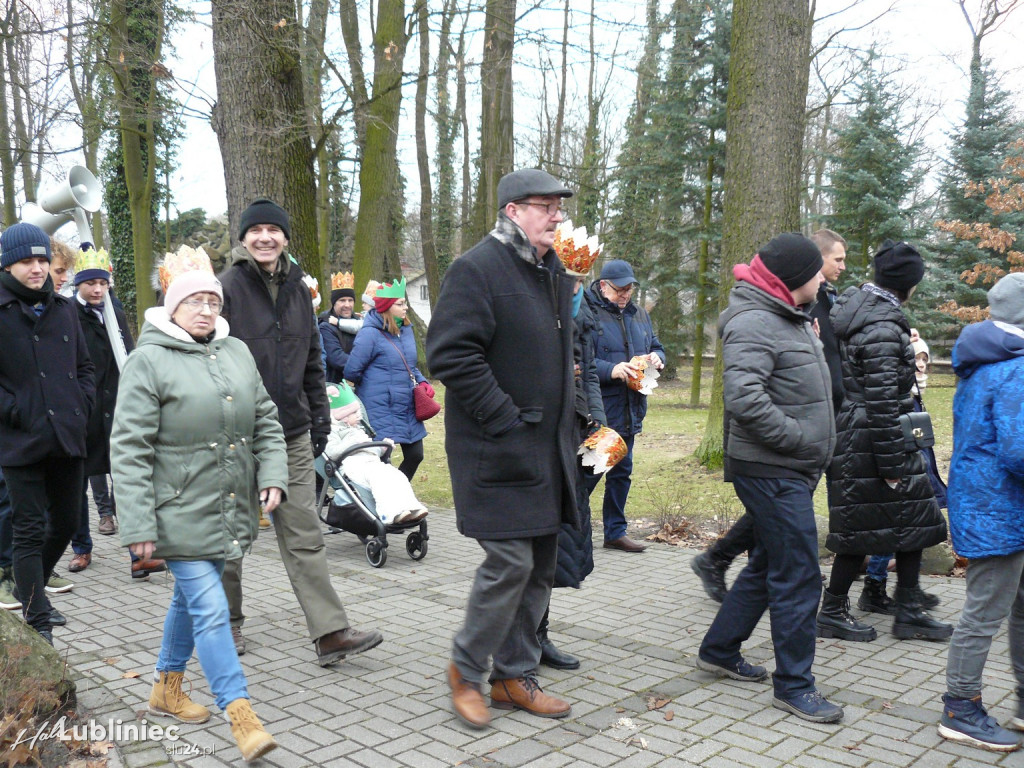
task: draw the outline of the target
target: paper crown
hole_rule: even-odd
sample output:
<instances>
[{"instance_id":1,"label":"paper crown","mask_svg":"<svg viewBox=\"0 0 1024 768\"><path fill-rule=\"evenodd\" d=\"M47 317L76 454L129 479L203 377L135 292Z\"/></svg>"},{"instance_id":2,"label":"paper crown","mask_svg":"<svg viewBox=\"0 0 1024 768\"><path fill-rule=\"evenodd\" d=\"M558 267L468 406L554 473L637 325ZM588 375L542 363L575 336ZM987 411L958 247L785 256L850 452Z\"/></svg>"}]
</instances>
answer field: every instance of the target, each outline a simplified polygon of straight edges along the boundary
<instances>
[{"instance_id":1,"label":"paper crown","mask_svg":"<svg viewBox=\"0 0 1024 768\"><path fill-rule=\"evenodd\" d=\"M376 290L376 298L383 298L400 299L405 297L406 287L406 282L403 276L391 283L384 283Z\"/></svg>"},{"instance_id":2,"label":"paper crown","mask_svg":"<svg viewBox=\"0 0 1024 768\"><path fill-rule=\"evenodd\" d=\"M76 260L76 271L81 272L87 270L101 270L109 273L113 271L109 255L106 250L101 248L97 250L91 248L79 254Z\"/></svg>"},{"instance_id":3,"label":"paper crown","mask_svg":"<svg viewBox=\"0 0 1024 768\"><path fill-rule=\"evenodd\" d=\"M338 384L331 383L327 384L326 389L330 410L341 408L354 402L358 402L358 399L351 387L345 382Z\"/></svg>"},{"instance_id":4,"label":"paper crown","mask_svg":"<svg viewBox=\"0 0 1024 768\"><path fill-rule=\"evenodd\" d=\"M354 289L354 274L351 272L336 272L331 275L331 287L332 291L342 289Z\"/></svg>"},{"instance_id":5,"label":"paper crown","mask_svg":"<svg viewBox=\"0 0 1024 768\"><path fill-rule=\"evenodd\" d=\"M177 277L188 272L201 271L214 275L213 267L209 257L205 250L192 248L183 244L175 253L166 253L157 268L158 279L160 290L166 295L169 287Z\"/></svg>"},{"instance_id":6,"label":"paper crown","mask_svg":"<svg viewBox=\"0 0 1024 768\"><path fill-rule=\"evenodd\" d=\"M302 280L309 290L310 292L313 308L317 309L321 303L321 299L319 291L319 284L316 278L308 274L304 274Z\"/></svg>"},{"instance_id":7,"label":"paper crown","mask_svg":"<svg viewBox=\"0 0 1024 768\"><path fill-rule=\"evenodd\" d=\"M582 457L581 462L585 467L592 467L595 474L600 474L605 472L624 458L628 452L626 444L618 433L608 427L602 426L587 437L579 448L577 454Z\"/></svg>"},{"instance_id":8,"label":"paper crown","mask_svg":"<svg viewBox=\"0 0 1024 768\"><path fill-rule=\"evenodd\" d=\"M573 275L582 277L588 273L599 255L603 247L599 242L596 235L588 238L585 226L574 229L571 220L565 220L556 227L553 246L566 271Z\"/></svg>"},{"instance_id":9,"label":"paper crown","mask_svg":"<svg viewBox=\"0 0 1024 768\"><path fill-rule=\"evenodd\" d=\"M635 367L638 371L636 375L627 376L626 384L631 389L645 395L649 395L658 385L658 379L660 375L656 368L646 356L635 356L628 362Z\"/></svg>"}]
</instances>

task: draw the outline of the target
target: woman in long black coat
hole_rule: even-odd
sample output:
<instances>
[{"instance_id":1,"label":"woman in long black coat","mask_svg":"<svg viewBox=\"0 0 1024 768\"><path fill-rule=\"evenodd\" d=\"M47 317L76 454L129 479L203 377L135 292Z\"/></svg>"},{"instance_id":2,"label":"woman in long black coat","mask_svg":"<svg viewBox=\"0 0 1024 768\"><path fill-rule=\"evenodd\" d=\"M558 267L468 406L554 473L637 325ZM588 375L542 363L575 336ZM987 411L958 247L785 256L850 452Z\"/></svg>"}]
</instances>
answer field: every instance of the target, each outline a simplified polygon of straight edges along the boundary
<instances>
[{"instance_id":1,"label":"woman in long black coat","mask_svg":"<svg viewBox=\"0 0 1024 768\"><path fill-rule=\"evenodd\" d=\"M848 593L866 554L896 552L898 582L893 633L898 638L948 639L954 627L936 621L923 610L919 574L923 549L946 540L946 525L935 498L922 451L906 449L899 416L914 411L913 392L916 370L909 323L901 308L924 275L924 263L919 253L906 243L886 240L875 257L875 281L847 289L836 301L830 316L840 346L845 397L837 419L837 443L831 466L828 548L837 554L817 622L818 636L870 642L877 636L873 627L857 621L850 615Z\"/></svg>"}]
</instances>

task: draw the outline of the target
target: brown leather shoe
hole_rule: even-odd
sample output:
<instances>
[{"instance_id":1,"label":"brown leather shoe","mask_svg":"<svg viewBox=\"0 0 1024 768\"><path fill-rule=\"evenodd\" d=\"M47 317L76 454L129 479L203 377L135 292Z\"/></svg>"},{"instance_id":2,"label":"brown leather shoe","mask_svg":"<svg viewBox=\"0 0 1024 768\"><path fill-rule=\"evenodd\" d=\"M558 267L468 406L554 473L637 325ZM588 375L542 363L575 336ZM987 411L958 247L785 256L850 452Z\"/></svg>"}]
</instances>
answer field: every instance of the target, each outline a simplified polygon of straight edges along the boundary
<instances>
[{"instance_id":1,"label":"brown leather shoe","mask_svg":"<svg viewBox=\"0 0 1024 768\"><path fill-rule=\"evenodd\" d=\"M80 572L85 570L91 563L91 553L87 553L83 554L76 554L71 560L67 569L71 572Z\"/></svg>"},{"instance_id":2,"label":"brown leather shoe","mask_svg":"<svg viewBox=\"0 0 1024 768\"><path fill-rule=\"evenodd\" d=\"M157 573L167 571L166 561L161 559L141 559L131 563L131 577L136 580L145 579L152 573Z\"/></svg>"},{"instance_id":3,"label":"brown leather shoe","mask_svg":"<svg viewBox=\"0 0 1024 768\"><path fill-rule=\"evenodd\" d=\"M635 553L639 553L645 551L647 546L634 541L626 536L624 536L617 539L609 541L605 541L603 546L607 549L615 549L626 552Z\"/></svg>"},{"instance_id":4,"label":"brown leather shoe","mask_svg":"<svg viewBox=\"0 0 1024 768\"><path fill-rule=\"evenodd\" d=\"M332 632L314 641L318 664L323 667L328 666L342 660L348 655L360 653L371 649L382 643L383 637L378 630L361 631L350 627L345 629Z\"/></svg>"},{"instance_id":5,"label":"brown leather shoe","mask_svg":"<svg viewBox=\"0 0 1024 768\"><path fill-rule=\"evenodd\" d=\"M452 699L454 712L463 722L475 729L484 729L490 722L491 716L486 704L479 685L466 680L453 662L449 662L447 673L448 684L452 692Z\"/></svg>"},{"instance_id":6,"label":"brown leather shoe","mask_svg":"<svg viewBox=\"0 0 1024 768\"><path fill-rule=\"evenodd\" d=\"M493 682L491 690L491 705L500 709L519 709L545 718L561 718L571 714L571 705L567 702L545 694L533 676L523 678L499 680Z\"/></svg>"}]
</instances>

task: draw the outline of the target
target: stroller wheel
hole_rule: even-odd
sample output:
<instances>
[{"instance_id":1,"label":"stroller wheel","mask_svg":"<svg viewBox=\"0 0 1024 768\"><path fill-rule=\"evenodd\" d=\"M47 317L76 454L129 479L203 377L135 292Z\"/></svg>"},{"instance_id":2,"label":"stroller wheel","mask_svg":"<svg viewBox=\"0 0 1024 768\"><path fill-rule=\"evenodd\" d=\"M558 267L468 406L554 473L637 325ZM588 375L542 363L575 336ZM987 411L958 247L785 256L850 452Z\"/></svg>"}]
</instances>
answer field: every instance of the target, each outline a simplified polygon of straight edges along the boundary
<instances>
[{"instance_id":1,"label":"stroller wheel","mask_svg":"<svg viewBox=\"0 0 1024 768\"><path fill-rule=\"evenodd\" d=\"M421 534L417 530L408 535L406 542L406 548L410 558L417 561L423 559L427 553L428 545Z\"/></svg>"},{"instance_id":2,"label":"stroller wheel","mask_svg":"<svg viewBox=\"0 0 1024 768\"><path fill-rule=\"evenodd\" d=\"M370 565L376 568L380 568L385 565L387 558L387 549L379 539L374 538L367 541L365 549L367 559Z\"/></svg>"}]
</instances>

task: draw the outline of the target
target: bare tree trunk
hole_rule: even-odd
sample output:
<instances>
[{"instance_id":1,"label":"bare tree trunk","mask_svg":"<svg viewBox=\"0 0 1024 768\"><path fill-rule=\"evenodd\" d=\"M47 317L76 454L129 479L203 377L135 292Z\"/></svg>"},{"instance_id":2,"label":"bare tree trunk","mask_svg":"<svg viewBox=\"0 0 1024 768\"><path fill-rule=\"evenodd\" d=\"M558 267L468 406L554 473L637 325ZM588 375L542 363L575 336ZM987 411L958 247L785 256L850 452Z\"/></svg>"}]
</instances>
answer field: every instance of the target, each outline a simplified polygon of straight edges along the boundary
<instances>
[{"instance_id":1,"label":"bare tree trunk","mask_svg":"<svg viewBox=\"0 0 1024 768\"><path fill-rule=\"evenodd\" d=\"M400 113L402 72L408 37L405 27L404 0L378 0L377 25L374 35L374 61L373 96L367 106L366 141L359 174L360 197L355 236L353 269L356 285L364 285L371 277L382 280L400 277L401 272L398 230L404 214L401 207L402 192L397 159L397 141Z\"/></svg>"},{"instance_id":2,"label":"bare tree trunk","mask_svg":"<svg viewBox=\"0 0 1024 768\"><path fill-rule=\"evenodd\" d=\"M236 238L241 211L256 197L271 197L289 212L291 226L289 251L312 276L324 275L318 242L315 176L312 147L308 127L301 61L301 32L297 26L294 0L212 0L212 21L218 100L211 115L223 157L231 236Z\"/></svg>"},{"instance_id":3,"label":"bare tree trunk","mask_svg":"<svg viewBox=\"0 0 1024 768\"><path fill-rule=\"evenodd\" d=\"M426 124L428 81L430 65L429 34L427 0L418 0L417 12L419 40L419 72L415 100L415 125L417 157L420 191L420 209L419 220L421 244L431 306L436 300L440 287L439 273L434 239L433 216L433 196L427 147Z\"/></svg>"},{"instance_id":4,"label":"bare tree trunk","mask_svg":"<svg viewBox=\"0 0 1024 768\"><path fill-rule=\"evenodd\" d=\"M724 309L728 301L727 287L732 284L732 266L751 257L760 245L779 232L799 230L801 165L809 65L811 21L806 0L734 0L727 111L726 161L719 308ZM716 360L709 415L705 435L695 454L705 466L721 466L723 455L722 355L720 339L716 345ZM765 114L773 115L770 121L763 120Z\"/></svg>"},{"instance_id":5,"label":"bare tree trunk","mask_svg":"<svg viewBox=\"0 0 1024 768\"><path fill-rule=\"evenodd\" d=\"M558 107L556 116L553 145L552 164L556 174L560 173L562 136L564 124L565 109L567 86L567 55L570 24L570 0L565 0L563 27L563 36L561 46L561 79L558 97Z\"/></svg>"},{"instance_id":6,"label":"bare tree trunk","mask_svg":"<svg viewBox=\"0 0 1024 768\"><path fill-rule=\"evenodd\" d=\"M327 141L320 139L325 130L322 96L322 84L325 58L324 47L329 9L328 0L310 0L308 21L305 25L305 43L301 62L304 75L304 89L308 118L308 131L311 137L317 137L315 157L317 174L316 201L317 240L319 247L319 257L324 273L314 274L325 294L328 283L331 209L330 204L330 160ZM301 11L301 3L296 7Z\"/></svg>"},{"instance_id":7,"label":"bare tree trunk","mask_svg":"<svg viewBox=\"0 0 1024 768\"><path fill-rule=\"evenodd\" d=\"M463 252L471 241L469 235L471 212L471 159L469 129L466 106L467 100L466 57L466 29L470 15L467 11L460 34L457 56L457 93L455 117L460 123L462 136L462 189L458 252Z\"/></svg>"},{"instance_id":8,"label":"bare tree trunk","mask_svg":"<svg viewBox=\"0 0 1024 768\"><path fill-rule=\"evenodd\" d=\"M15 136L15 160L20 167L25 200L29 202L36 202L36 192L35 177L32 164L31 142L27 125L27 107L24 96L26 85L20 74L20 65L16 51L16 41L21 32L20 15L17 1L10 4L9 19L4 42L5 46L6 65L12 98L13 114L12 114Z\"/></svg>"},{"instance_id":9,"label":"bare tree trunk","mask_svg":"<svg viewBox=\"0 0 1024 768\"><path fill-rule=\"evenodd\" d=\"M2 176L3 202L2 222L5 228L17 222L15 175L14 148L9 127L11 123L8 108L8 75L6 67L0 67L0 176ZM10 33L11 19L17 0L9 0L2 23L3 45L6 51L7 38Z\"/></svg>"},{"instance_id":10,"label":"bare tree trunk","mask_svg":"<svg viewBox=\"0 0 1024 768\"><path fill-rule=\"evenodd\" d=\"M455 245L454 241L456 209L455 189L456 183L454 162L455 142L460 127L451 105L449 82L452 58L451 43L451 27L457 10L455 0L445 0L441 20L436 71L436 107L435 123L437 135L436 162L438 180L434 210L434 237L438 279L442 277L455 255ZM431 288L431 303L437 299Z\"/></svg>"},{"instance_id":11,"label":"bare tree trunk","mask_svg":"<svg viewBox=\"0 0 1024 768\"><path fill-rule=\"evenodd\" d=\"M132 225L132 239L135 264L136 313L140 317L146 309L155 305L156 297L151 282L154 260L154 242L152 205L157 161L157 139L155 133L157 102L156 79L150 74L152 65L159 62L165 28L162 0L155 0L147 7L129 6L127 0L112 0L111 11L109 61L113 71L113 84L118 110L124 170ZM140 17L145 17L145 23L153 27L147 31L155 42L154 50L141 50L136 37ZM149 77L140 78L140 70Z\"/></svg>"},{"instance_id":12,"label":"bare tree trunk","mask_svg":"<svg viewBox=\"0 0 1024 768\"><path fill-rule=\"evenodd\" d=\"M366 140L366 108L369 98L363 64L361 43L359 37L359 25L358 14L355 0L340 0L339 9L342 34L345 46L351 74L351 95L354 110L353 114L359 159L363 157Z\"/></svg>"},{"instance_id":13,"label":"bare tree trunk","mask_svg":"<svg viewBox=\"0 0 1024 768\"><path fill-rule=\"evenodd\" d=\"M480 165L470 242L483 238L491 228L498 210L497 185L500 178L513 170L514 157L513 126L513 102L512 73L516 0L487 0L483 56L481 64L481 126Z\"/></svg>"},{"instance_id":14,"label":"bare tree trunk","mask_svg":"<svg viewBox=\"0 0 1024 768\"><path fill-rule=\"evenodd\" d=\"M708 301L707 288L707 272L710 264L709 243L709 234L711 230L713 206L713 195L715 176L715 137L713 129L709 136L709 147L705 174L704 195L703 226L704 236L701 240L699 249L695 314L696 318L691 379L690 407L698 407L700 402L702 367L705 344L705 315Z\"/></svg>"}]
</instances>

